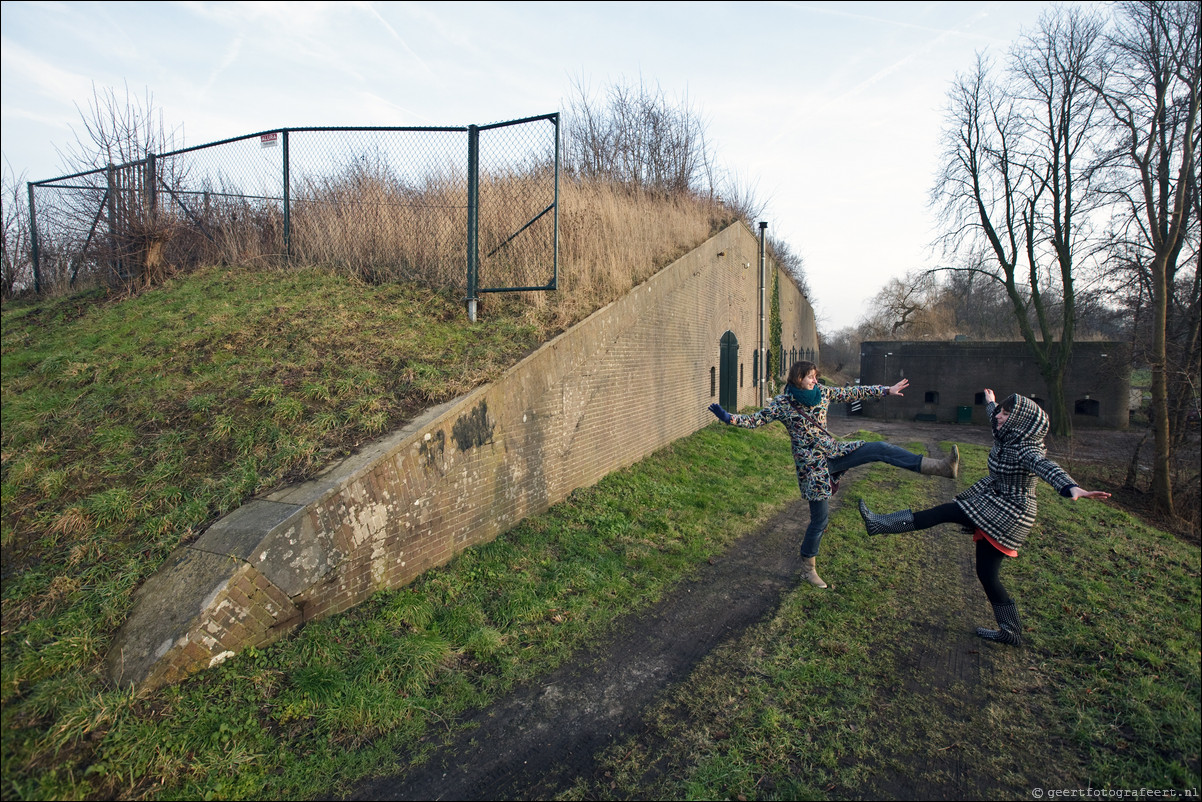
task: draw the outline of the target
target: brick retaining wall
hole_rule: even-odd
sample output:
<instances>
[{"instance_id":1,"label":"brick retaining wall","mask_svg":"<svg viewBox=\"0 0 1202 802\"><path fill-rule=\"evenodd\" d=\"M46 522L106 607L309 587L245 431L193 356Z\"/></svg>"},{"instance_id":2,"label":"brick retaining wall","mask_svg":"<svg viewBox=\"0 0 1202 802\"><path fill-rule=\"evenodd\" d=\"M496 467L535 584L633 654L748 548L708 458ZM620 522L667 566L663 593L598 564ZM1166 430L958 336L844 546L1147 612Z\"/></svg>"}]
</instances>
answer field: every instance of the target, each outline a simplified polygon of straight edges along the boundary
<instances>
[{"instance_id":1,"label":"brick retaining wall","mask_svg":"<svg viewBox=\"0 0 1202 802\"><path fill-rule=\"evenodd\" d=\"M489 541L531 515L711 422L708 405L718 400L719 340L729 330L739 341L739 407L756 404L752 365L759 323L758 240L744 224L736 223L608 306L534 352L496 382L436 408L308 482L252 501L219 521L190 546L179 549L138 592L133 612L118 634L106 661L111 678L120 685L158 686L217 663L249 646L266 644L306 621L344 611L380 589L401 586L470 546ZM783 272L780 283L784 348L818 349L812 308Z\"/></svg>"}]
</instances>

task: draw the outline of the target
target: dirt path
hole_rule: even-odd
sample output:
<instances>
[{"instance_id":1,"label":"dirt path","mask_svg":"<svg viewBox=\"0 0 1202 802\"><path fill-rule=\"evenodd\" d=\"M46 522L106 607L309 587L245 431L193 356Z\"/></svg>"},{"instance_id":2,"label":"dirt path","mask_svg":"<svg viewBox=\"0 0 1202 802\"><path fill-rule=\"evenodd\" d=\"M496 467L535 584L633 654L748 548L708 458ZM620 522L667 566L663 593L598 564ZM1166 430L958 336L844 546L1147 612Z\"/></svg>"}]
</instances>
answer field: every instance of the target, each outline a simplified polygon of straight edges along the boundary
<instances>
[{"instance_id":1,"label":"dirt path","mask_svg":"<svg viewBox=\"0 0 1202 802\"><path fill-rule=\"evenodd\" d=\"M405 776L382 778L357 788L351 799L487 800L549 798L570 785L575 778L592 774L594 753L608 745L619 735L638 731L641 713L662 691L685 679L694 666L724 641L737 636L776 609L783 594L795 586L799 565L797 545L809 512L801 501L791 504L761 528L733 544L724 558L704 567L700 574L649 610L624 618L605 641L533 684L523 687L469 721L474 726L447 744L429 764Z\"/></svg>"},{"instance_id":2,"label":"dirt path","mask_svg":"<svg viewBox=\"0 0 1202 802\"><path fill-rule=\"evenodd\" d=\"M806 504L800 500L789 505L764 526L733 544L726 554L651 609L623 619L605 641L534 683L522 687L470 719L418 770L359 784L348 798L367 800L402 799L489 800L551 798L571 787L577 779L594 780L594 755L618 739L644 731L641 714L667 690L685 680L702 659L776 611L784 594L797 587L799 564L798 547L808 519ZM979 687L998 680L997 656L972 636L974 626L992 618L977 585L970 552L951 540L929 539L931 576L911 578L922 585L921 603L904 612L914 636L898 646L900 661L908 670L899 675L897 696L926 707L943 734L977 727L971 711L985 704ZM984 757L956 742L934 745L915 738L910 754L896 756L902 766L909 760L936 761L946 781L935 787L914 785L896 766L881 765L873 788L834 790L834 796L929 799L976 799L986 790L977 786ZM983 427L959 427L843 418L830 421L833 433L844 434L860 429L872 430L899 444L923 442L933 454L943 439L988 444L989 432ZM841 494L831 506L848 502Z\"/></svg>"},{"instance_id":3,"label":"dirt path","mask_svg":"<svg viewBox=\"0 0 1202 802\"><path fill-rule=\"evenodd\" d=\"M1031 788L1021 786L1018 778L1049 775L1047 768L1027 766L1036 756L1016 754L1014 750L989 748L992 738L1005 729L1007 697L1020 693L1030 684L1027 652L984 642L974 635L977 625L993 625L993 614L975 575L974 550L966 537L946 528L905 537L906 548L922 554L915 570L880 578L911 589L913 604L891 611L902 624L902 635L891 647L896 681L881 689L869 727L878 731L884 757L873 761L865 786L831 789L831 798L917 800L1028 799ZM1063 764L1072 758L1044 753L1037 758ZM896 720L909 722L904 734L889 731ZM944 497L952 494L950 480L940 480Z\"/></svg>"}]
</instances>

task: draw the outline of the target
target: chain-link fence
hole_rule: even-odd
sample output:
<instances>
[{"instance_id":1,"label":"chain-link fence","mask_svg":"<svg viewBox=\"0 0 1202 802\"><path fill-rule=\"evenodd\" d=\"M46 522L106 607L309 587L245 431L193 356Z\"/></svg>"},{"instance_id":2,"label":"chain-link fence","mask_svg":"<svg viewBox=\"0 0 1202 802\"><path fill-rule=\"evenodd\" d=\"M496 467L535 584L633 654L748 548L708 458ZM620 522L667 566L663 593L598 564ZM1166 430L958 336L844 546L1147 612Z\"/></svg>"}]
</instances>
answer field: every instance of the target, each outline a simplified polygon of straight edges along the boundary
<instances>
[{"instance_id":1,"label":"chain-link fence","mask_svg":"<svg viewBox=\"0 0 1202 802\"><path fill-rule=\"evenodd\" d=\"M36 292L55 292L93 283L152 284L164 271L206 264L309 264L341 269L369 280L410 280L464 289L473 312L476 293L557 288L559 117L558 113L483 126L428 128L293 128L262 132L162 154L131 163L28 184L32 278Z\"/></svg>"}]
</instances>

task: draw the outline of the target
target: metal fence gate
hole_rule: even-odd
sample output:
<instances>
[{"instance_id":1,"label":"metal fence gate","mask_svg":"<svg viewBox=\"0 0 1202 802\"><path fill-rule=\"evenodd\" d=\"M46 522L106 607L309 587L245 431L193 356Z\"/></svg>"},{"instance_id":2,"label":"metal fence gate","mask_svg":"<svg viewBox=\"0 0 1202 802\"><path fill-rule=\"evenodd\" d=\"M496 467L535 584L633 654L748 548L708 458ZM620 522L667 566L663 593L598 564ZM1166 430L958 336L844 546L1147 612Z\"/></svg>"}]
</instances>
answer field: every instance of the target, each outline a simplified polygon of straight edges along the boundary
<instances>
[{"instance_id":1,"label":"metal fence gate","mask_svg":"<svg viewBox=\"0 0 1202 802\"><path fill-rule=\"evenodd\" d=\"M319 264L352 272L370 280L409 279L462 288L473 320L478 293L555 290L558 280L559 114L555 113L482 126L289 128L267 131L145 157L141 160L28 184L31 245L30 276L25 280L38 293L70 290L86 283L129 283L151 279L162 264L186 267L207 263Z\"/></svg>"}]
</instances>

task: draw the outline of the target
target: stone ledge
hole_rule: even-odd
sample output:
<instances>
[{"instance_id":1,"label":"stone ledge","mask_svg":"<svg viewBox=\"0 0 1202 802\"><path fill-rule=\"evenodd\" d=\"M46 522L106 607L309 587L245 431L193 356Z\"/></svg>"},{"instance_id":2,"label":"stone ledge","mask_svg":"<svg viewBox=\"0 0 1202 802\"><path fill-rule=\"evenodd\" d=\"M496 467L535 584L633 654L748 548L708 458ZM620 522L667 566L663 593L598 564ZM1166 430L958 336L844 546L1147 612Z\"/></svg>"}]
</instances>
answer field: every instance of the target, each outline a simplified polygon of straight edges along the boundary
<instances>
[{"instance_id":1,"label":"stone ledge","mask_svg":"<svg viewBox=\"0 0 1202 802\"><path fill-rule=\"evenodd\" d=\"M265 580L243 562L229 555L220 555L185 547L174 552L159 571L152 575L134 595L133 612L117 634L104 663L107 674L120 687L136 684L147 689L178 680L204 666L195 655L208 662L226 651L225 631L209 626L219 611L226 610L227 618L237 624L238 639L245 645L267 642L277 637L273 630L300 617L300 611L287 600L288 596ZM273 611L266 620L253 614L251 607ZM241 595L229 593L233 586L244 584ZM247 598L249 603L236 603L237 598Z\"/></svg>"}]
</instances>

